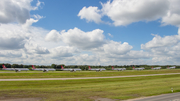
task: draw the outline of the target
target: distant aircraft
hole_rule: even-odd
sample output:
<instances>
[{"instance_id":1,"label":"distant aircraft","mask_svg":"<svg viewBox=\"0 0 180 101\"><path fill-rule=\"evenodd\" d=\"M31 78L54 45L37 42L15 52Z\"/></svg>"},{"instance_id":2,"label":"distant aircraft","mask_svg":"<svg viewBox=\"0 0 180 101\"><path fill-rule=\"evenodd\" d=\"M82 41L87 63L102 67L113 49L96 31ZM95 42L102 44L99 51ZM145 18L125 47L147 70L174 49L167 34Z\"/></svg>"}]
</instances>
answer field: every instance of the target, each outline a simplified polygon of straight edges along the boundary
<instances>
[{"instance_id":1,"label":"distant aircraft","mask_svg":"<svg viewBox=\"0 0 180 101\"><path fill-rule=\"evenodd\" d=\"M33 64L32 66L32 70L39 71L47 72L50 71L55 71L57 69L51 68L35 68Z\"/></svg>"},{"instance_id":2,"label":"distant aircraft","mask_svg":"<svg viewBox=\"0 0 180 101\"><path fill-rule=\"evenodd\" d=\"M175 69L177 67L175 66L171 67L167 67L167 69Z\"/></svg>"},{"instance_id":3,"label":"distant aircraft","mask_svg":"<svg viewBox=\"0 0 180 101\"><path fill-rule=\"evenodd\" d=\"M2 70L6 70L15 71L15 69L13 68L6 68L6 67L3 63L2 68L3 66Z\"/></svg>"},{"instance_id":4,"label":"distant aircraft","mask_svg":"<svg viewBox=\"0 0 180 101\"><path fill-rule=\"evenodd\" d=\"M143 67L139 68L135 68L133 65L133 69L136 70L144 70L146 68Z\"/></svg>"},{"instance_id":5,"label":"distant aircraft","mask_svg":"<svg viewBox=\"0 0 180 101\"><path fill-rule=\"evenodd\" d=\"M153 68L152 66L152 69L156 70L160 70L161 68L162 67L157 67Z\"/></svg>"},{"instance_id":6,"label":"distant aircraft","mask_svg":"<svg viewBox=\"0 0 180 101\"><path fill-rule=\"evenodd\" d=\"M74 72L77 71L81 71L81 69L79 68L73 68L75 69L69 68L65 68L62 66L61 65L61 70L66 71Z\"/></svg>"},{"instance_id":7,"label":"distant aircraft","mask_svg":"<svg viewBox=\"0 0 180 101\"><path fill-rule=\"evenodd\" d=\"M112 70L122 71L127 69L125 68L114 68L112 65Z\"/></svg>"},{"instance_id":8,"label":"distant aircraft","mask_svg":"<svg viewBox=\"0 0 180 101\"><path fill-rule=\"evenodd\" d=\"M88 65L89 69L87 70L93 71L97 71L95 72L100 71L105 71L107 69L103 68L92 68L89 66Z\"/></svg>"},{"instance_id":9,"label":"distant aircraft","mask_svg":"<svg viewBox=\"0 0 180 101\"><path fill-rule=\"evenodd\" d=\"M6 67L3 63L2 68L3 66L2 70L7 70L19 72L22 71L29 71L29 69L27 68L6 68Z\"/></svg>"}]
</instances>

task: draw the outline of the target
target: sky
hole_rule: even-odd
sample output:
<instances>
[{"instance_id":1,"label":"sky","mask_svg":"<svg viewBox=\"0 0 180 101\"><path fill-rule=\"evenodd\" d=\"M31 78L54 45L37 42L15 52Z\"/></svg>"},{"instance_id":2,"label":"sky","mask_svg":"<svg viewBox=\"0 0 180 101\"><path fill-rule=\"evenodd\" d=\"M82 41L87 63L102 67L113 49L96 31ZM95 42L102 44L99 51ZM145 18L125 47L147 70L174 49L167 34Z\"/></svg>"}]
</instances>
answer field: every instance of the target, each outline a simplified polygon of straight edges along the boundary
<instances>
[{"instance_id":1,"label":"sky","mask_svg":"<svg viewBox=\"0 0 180 101\"><path fill-rule=\"evenodd\" d=\"M63 64L68 65L145 65L180 65L180 7L180 0L0 0L0 63L21 64L32 65L30 64L39 65Z\"/></svg>"}]
</instances>

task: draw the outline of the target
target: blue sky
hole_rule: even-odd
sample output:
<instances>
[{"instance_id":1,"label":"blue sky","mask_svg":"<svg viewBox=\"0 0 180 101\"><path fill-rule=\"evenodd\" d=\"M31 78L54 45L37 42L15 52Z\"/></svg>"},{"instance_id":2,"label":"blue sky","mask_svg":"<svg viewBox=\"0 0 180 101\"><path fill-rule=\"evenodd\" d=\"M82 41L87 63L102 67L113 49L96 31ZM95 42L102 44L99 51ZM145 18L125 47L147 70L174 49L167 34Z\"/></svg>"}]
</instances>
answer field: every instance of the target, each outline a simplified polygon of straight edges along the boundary
<instances>
[{"instance_id":1,"label":"blue sky","mask_svg":"<svg viewBox=\"0 0 180 101\"><path fill-rule=\"evenodd\" d=\"M74 65L137 65L141 64L156 65L179 65L180 35L180 31L178 32L180 24L180 2L177 0L113 0L77 0L79 1L71 0L29 0L25 1L21 0L2 0L0 3L0 33L1 37L0 52L0 59L1 63L8 63L48 65L53 63L57 64Z\"/></svg>"}]
</instances>

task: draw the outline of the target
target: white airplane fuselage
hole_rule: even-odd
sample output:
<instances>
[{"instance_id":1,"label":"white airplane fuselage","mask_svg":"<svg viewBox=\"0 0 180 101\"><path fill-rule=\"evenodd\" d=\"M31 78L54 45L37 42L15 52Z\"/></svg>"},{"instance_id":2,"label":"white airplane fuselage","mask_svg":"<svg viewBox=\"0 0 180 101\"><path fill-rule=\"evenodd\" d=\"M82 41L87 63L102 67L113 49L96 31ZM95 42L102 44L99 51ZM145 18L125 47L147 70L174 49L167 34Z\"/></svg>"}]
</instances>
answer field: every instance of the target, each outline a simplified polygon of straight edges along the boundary
<instances>
[{"instance_id":1,"label":"white airplane fuselage","mask_svg":"<svg viewBox=\"0 0 180 101\"><path fill-rule=\"evenodd\" d=\"M46 72L49 71L55 71L57 69L51 68L36 68L31 70L40 71Z\"/></svg>"},{"instance_id":2,"label":"white airplane fuselage","mask_svg":"<svg viewBox=\"0 0 180 101\"><path fill-rule=\"evenodd\" d=\"M92 71L105 71L107 69L103 68L92 68L88 70Z\"/></svg>"},{"instance_id":3,"label":"white airplane fuselage","mask_svg":"<svg viewBox=\"0 0 180 101\"><path fill-rule=\"evenodd\" d=\"M127 69L125 68L115 68L113 69L112 70L122 71Z\"/></svg>"},{"instance_id":4,"label":"white airplane fuselage","mask_svg":"<svg viewBox=\"0 0 180 101\"><path fill-rule=\"evenodd\" d=\"M29 69L27 68L4 68L1 70L7 70L19 72L20 71L29 71Z\"/></svg>"},{"instance_id":5,"label":"white airplane fuselage","mask_svg":"<svg viewBox=\"0 0 180 101\"><path fill-rule=\"evenodd\" d=\"M132 68L135 70L144 70L146 68L143 67L141 68Z\"/></svg>"},{"instance_id":6,"label":"white airplane fuselage","mask_svg":"<svg viewBox=\"0 0 180 101\"><path fill-rule=\"evenodd\" d=\"M173 66L175 67L169 67L169 69L175 69L177 67Z\"/></svg>"},{"instance_id":7,"label":"white airplane fuselage","mask_svg":"<svg viewBox=\"0 0 180 101\"><path fill-rule=\"evenodd\" d=\"M31 70L40 71L44 71L44 69L42 68L35 68L37 69L33 69Z\"/></svg>"},{"instance_id":8,"label":"white airplane fuselage","mask_svg":"<svg viewBox=\"0 0 180 101\"><path fill-rule=\"evenodd\" d=\"M14 71L16 69L12 68L2 68L2 70L7 70Z\"/></svg>"},{"instance_id":9,"label":"white airplane fuselage","mask_svg":"<svg viewBox=\"0 0 180 101\"><path fill-rule=\"evenodd\" d=\"M81 71L81 69L79 68L72 68L74 69L70 68L63 68L65 69L60 69L64 71L69 71L73 72L77 71Z\"/></svg>"},{"instance_id":10,"label":"white airplane fuselage","mask_svg":"<svg viewBox=\"0 0 180 101\"><path fill-rule=\"evenodd\" d=\"M151 68L155 70L160 70L162 68L160 67L154 67L156 68Z\"/></svg>"},{"instance_id":11,"label":"white airplane fuselage","mask_svg":"<svg viewBox=\"0 0 180 101\"><path fill-rule=\"evenodd\" d=\"M45 71L56 71L56 69L52 68L44 68Z\"/></svg>"}]
</instances>

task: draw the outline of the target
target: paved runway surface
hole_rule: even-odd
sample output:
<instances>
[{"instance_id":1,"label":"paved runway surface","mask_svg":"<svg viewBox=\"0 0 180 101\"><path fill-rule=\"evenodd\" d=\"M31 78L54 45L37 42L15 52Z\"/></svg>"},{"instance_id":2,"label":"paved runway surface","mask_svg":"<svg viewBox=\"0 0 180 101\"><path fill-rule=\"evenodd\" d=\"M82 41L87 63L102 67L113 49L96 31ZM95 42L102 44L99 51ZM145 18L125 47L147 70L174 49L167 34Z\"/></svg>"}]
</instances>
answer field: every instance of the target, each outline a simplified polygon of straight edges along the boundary
<instances>
[{"instance_id":1,"label":"paved runway surface","mask_svg":"<svg viewBox=\"0 0 180 101\"><path fill-rule=\"evenodd\" d=\"M165 94L161 95L155 96L143 98L140 98L129 100L126 101L180 101L180 92L178 93Z\"/></svg>"},{"instance_id":2,"label":"paved runway surface","mask_svg":"<svg viewBox=\"0 0 180 101\"><path fill-rule=\"evenodd\" d=\"M86 77L72 78L40 78L26 79L0 79L0 81L28 81L43 80L69 80L84 79L93 79L108 78L118 78L129 77L133 77L146 76L150 76L165 75L169 75L180 74L180 73L168 73L164 74L154 74L140 75L135 75L121 76L116 76L102 77Z\"/></svg>"}]
</instances>

